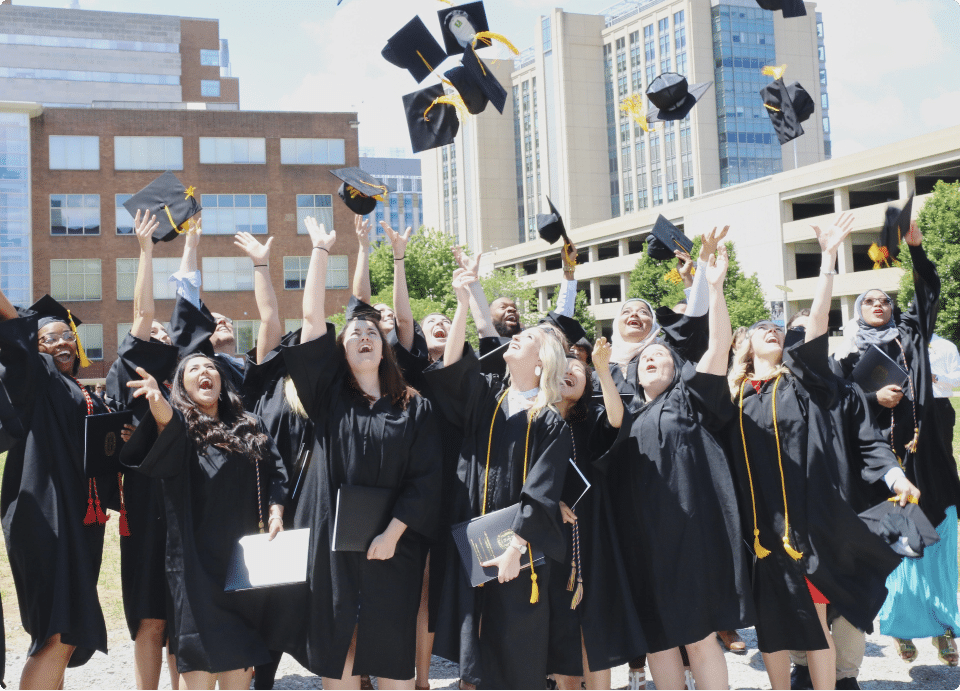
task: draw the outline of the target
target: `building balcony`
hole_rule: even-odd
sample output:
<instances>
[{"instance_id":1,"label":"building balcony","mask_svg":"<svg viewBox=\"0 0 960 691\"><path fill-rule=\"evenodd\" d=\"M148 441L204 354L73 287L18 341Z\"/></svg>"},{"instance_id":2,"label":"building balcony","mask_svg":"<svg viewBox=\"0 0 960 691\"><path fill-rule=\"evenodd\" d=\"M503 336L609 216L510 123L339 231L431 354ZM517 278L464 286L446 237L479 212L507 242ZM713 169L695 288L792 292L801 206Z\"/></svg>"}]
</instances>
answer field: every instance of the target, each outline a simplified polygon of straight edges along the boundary
<instances>
[{"instance_id":1,"label":"building balcony","mask_svg":"<svg viewBox=\"0 0 960 691\"><path fill-rule=\"evenodd\" d=\"M829 227L837 217L838 212L783 223L783 239L785 244L810 241L817 241L812 226L816 225L823 229ZM852 232L877 231L883 227L886 208L892 203L880 203L848 210L855 218ZM917 195L913 201L912 218L915 220L920 209L931 195ZM893 204L902 204L901 200Z\"/></svg>"},{"instance_id":2,"label":"building balcony","mask_svg":"<svg viewBox=\"0 0 960 691\"><path fill-rule=\"evenodd\" d=\"M897 292L903 271L899 268L883 268L885 269L862 271L840 274L834 278L833 295L836 298L847 296L857 296L870 289L878 288L887 292ZM814 298L818 277L787 281L787 286L793 291L787 294L791 302L808 301Z\"/></svg>"}]
</instances>

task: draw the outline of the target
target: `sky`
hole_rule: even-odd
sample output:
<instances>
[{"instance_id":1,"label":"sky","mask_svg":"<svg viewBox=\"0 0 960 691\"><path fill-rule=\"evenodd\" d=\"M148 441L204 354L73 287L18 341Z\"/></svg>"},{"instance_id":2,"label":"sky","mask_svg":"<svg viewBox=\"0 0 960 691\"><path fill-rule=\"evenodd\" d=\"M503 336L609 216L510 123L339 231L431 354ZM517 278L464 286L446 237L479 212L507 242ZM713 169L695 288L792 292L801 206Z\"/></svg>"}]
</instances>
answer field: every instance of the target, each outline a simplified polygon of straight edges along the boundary
<instances>
[{"instance_id":1,"label":"sky","mask_svg":"<svg viewBox=\"0 0 960 691\"><path fill-rule=\"evenodd\" d=\"M316 111L358 111L360 147L409 148L409 139L401 105L401 96L420 88L408 73L386 62L379 54L387 39L417 13L442 44L435 12L448 6L437 0L344 0L339 7L334 0L170 0L161 4L139 0L78 0L82 9L151 13L220 19L220 36L229 40L233 76L240 78L240 108L247 110ZM818 0L816 9L823 13L833 156L837 157L960 124L960 0ZM600 13L609 5L603 0L485 0L490 29L505 35L521 50L533 45L540 15L557 6L569 12ZM14 4L59 7L69 6L64 0L13 0ZM486 49L484 59L497 57L496 48ZM444 69L456 63L450 58Z\"/></svg>"}]
</instances>

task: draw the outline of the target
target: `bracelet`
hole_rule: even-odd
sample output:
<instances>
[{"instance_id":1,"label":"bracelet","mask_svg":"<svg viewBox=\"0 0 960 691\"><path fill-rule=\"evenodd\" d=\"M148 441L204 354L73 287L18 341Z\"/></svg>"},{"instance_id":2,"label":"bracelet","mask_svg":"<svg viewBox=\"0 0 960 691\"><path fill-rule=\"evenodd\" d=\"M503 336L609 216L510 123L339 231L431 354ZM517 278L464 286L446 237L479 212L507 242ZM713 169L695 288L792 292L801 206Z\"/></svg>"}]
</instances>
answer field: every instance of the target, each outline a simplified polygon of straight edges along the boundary
<instances>
[{"instance_id":1,"label":"bracelet","mask_svg":"<svg viewBox=\"0 0 960 691\"><path fill-rule=\"evenodd\" d=\"M264 268L270 266L267 264L263 264L259 265L253 265L254 268Z\"/></svg>"},{"instance_id":2,"label":"bracelet","mask_svg":"<svg viewBox=\"0 0 960 691\"><path fill-rule=\"evenodd\" d=\"M394 261L403 261L405 259L405 255L402 257L398 258L394 258Z\"/></svg>"},{"instance_id":3,"label":"bracelet","mask_svg":"<svg viewBox=\"0 0 960 691\"><path fill-rule=\"evenodd\" d=\"M317 250L321 250L327 252L329 256L329 250L323 247L318 246L314 246L313 250L314 249Z\"/></svg>"}]
</instances>

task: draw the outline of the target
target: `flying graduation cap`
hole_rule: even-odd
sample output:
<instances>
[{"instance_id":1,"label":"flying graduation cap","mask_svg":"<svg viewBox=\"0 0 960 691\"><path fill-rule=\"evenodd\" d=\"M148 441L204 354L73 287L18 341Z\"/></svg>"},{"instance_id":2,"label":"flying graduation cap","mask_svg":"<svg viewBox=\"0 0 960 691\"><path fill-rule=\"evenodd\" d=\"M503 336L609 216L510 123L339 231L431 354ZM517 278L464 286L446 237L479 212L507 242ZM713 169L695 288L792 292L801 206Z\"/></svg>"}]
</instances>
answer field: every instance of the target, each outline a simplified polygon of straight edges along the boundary
<instances>
[{"instance_id":1,"label":"flying graduation cap","mask_svg":"<svg viewBox=\"0 0 960 691\"><path fill-rule=\"evenodd\" d=\"M756 0L758 5L764 10L773 11L781 10L784 18L794 18L808 15L807 14L803 0Z\"/></svg>"},{"instance_id":2,"label":"flying graduation cap","mask_svg":"<svg viewBox=\"0 0 960 691\"><path fill-rule=\"evenodd\" d=\"M491 45L494 39L505 45L515 55L519 54L518 49L504 36L490 31L483 3L479 1L437 11L446 52L450 56L466 52L468 47L475 51L479 42L481 47Z\"/></svg>"},{"instance_id":3,"label":"flying graduation cap","mask_svg":"<svg viewBox=\"0 0 960 691\"><path fill-rule=\"evenodd\" d=\"M774 81L767 85L759 93L778 137L779 143L783 145L801 136L804 132L801 123L807 120L815 112L815 104L806 90L796 81L787 86L783 80L786 65L778 66L764 66L760 72L765 75L774 77Z\"/></svg>"},{"instance_id":4,"label":"flying graduation cap","mask_svg":"<svg viewBox=\"0 0 960 691\"><path fill-rule=\"evenodd\" d=\"M646 92L647 98L654 107L646 115L646 120L649 125L659 121L669 121L680 120L687 116L695 105L711 86L713 82L700 83L689 85L686 79L678 73L666 72L655 78L650 84Z\"/></svg>"},{"instance_id":5,"label":"flying graduation cap","mask_svg":"<svg viewBox=\"0 0 960 691\"><path fill-rule=\"evenodd\" d=\"M359 168L344 168L331 171L331 174L342 181L338 194L346 206L357 215L364 216L372 212L376 207L377 201L384 201L388 189L381 181Z\"/></svg>"},{"instance_id":6,"label":"flying graduation cap","mask_svg":"<svg viewBox=\"0 0 960 691\"><path fill-rule=\"evenodd\" d=\"M474 51L469 51L464 54L461 64L447 71L444 76L456 89L463 101L467 111L474 116L484 111L488 103L492 102L501 114L506 103L507 93L490 69L477 55Z\"/></svg>"},{"instance_id":7,"label":"flying graduation cap","mask_svg":"<svg viewBox=\"0 0 960 691\"><path fill-rule=\"evenodd\" d=\"M156 216L160 224L153 234L152 239L154 243L170 241L183 232L183 227L188 220L202 210L195 194L195 186L186 187L173 173L168 171L153 181L122 204L134 218L138 210L144 211L148 214Z\"/></svg>"},{"instance_id":8,"label":"flying graduation cap","mask_svg":"<svg viewBox=\"0 0 960 691\"><path fill-rule=\"evenodd\" d=\"M460 124L459 116L461 109L464 115L468 112L461 96L447 95L441 83L403 96L403 104L409 131L413 153L419 152L443 146L453 142L459 130Z\"/></svg>"},{"instance_id":9,"label":"flying graduation cap","mask_svg":"<svg viewBox=\"0 0 960 691\"><path fill-rule=\"evenodd\" d=\"M419 84L428 76L446 59L447 55L419 17L417 15L388 40L386 45L381 52L382 57L392 64L408 70Z\"/></svg>"},{"instance_id":10,"label":"flying graduation cap","mask_svg":"<svg viewBox=\"0 0 960 691\"><path fill-rule=\"evenodd\" d=\"M873 243L868 251L869 258L874 261L874 270L890 266L898 261L901 241L910 230L914 192L910 196L902 209L891 206L887 208L884 225L881 231L879 244Z\"/></svg>"},{"instance_id":11,"label":"flying graduation cap","mask_svg":"<svg viewBox=\"0 0 960 691\"><path fill-rule=\"evenodd\" d=\"M559 239L563 237L565 245L571 243L566 233L562 218L550 199L547 199L550 210L550 214L537 214L537 224L539 236L550 244L554 244Z\"/></svg>"},{"instance_id":12,"label":"flying graduation cap","mask_svg":"<svg viewBox=\"0 0 960 691\"><path fill-rule=\"evenodd\" d=\"M663 215L659 215L647 239L647 255L654 259L663 260L675 258L674 250L681 250L689 254L693 247L693 241L684 235L680 229L666 219Z\"/></svg>"}]
</instances>

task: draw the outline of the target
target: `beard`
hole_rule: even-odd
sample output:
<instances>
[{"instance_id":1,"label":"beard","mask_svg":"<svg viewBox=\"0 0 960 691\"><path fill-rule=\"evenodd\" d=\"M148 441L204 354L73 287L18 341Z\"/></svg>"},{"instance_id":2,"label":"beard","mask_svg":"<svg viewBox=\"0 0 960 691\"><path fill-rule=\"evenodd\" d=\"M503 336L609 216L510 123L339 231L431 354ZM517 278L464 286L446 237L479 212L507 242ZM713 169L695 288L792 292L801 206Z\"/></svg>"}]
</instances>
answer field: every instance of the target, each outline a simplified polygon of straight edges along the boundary
<instances>
[{"instance_id":1,"label":"beard","mask_svg":"<svg viewBox=\"0 0 960 691\"><path fill-rule=\"evenodd\" d=\"M513 323L507 323L503 321L498 321L494 320L493 325L499 336L507 338L510 338L522 332L523 328L519 322Z\"/></svg>"}]
</instances>

